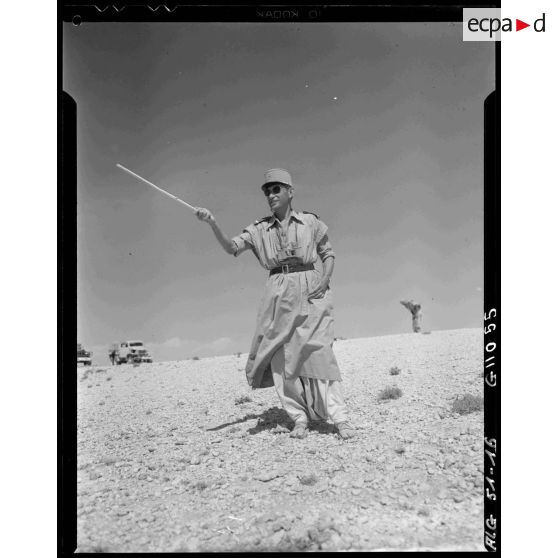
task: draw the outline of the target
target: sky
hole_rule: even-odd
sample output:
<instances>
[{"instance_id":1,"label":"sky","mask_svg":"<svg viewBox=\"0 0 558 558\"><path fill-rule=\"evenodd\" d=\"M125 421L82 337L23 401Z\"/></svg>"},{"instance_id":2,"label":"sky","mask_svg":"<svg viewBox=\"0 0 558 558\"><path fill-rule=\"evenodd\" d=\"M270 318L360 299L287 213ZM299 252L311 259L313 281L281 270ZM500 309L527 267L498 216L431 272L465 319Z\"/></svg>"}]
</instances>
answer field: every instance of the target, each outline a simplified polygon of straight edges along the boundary
<instances>
[{"instance_id":1,"label":"sky","mask_svg":"<svg viewBox=\"0 0 558 558\"><path fill-rule=\"evenodd\" d=\"M295 187L294 209L315 212L327 225L337 260L331 284L335 308L335 335L348 338L411 332L411 316L398 301L411 298L422 303L424 330L481 327L483 307L483 100L494 89L494 43L463 42L460 23L412 23L258 24L176 23L101 23L63 24L63 87L78 104L77 279L78 341L92 351L95 363L106 363L109 344L128 339L143 339L157 361L246 352L249 348L267 273L249 251L234 259L221 249L209 228L184 207L116 168L118 162L191 204L210 209L230 237L270 212L260 189L265 170L276 166L291 170Z\"/></svg>"}]
</instances>

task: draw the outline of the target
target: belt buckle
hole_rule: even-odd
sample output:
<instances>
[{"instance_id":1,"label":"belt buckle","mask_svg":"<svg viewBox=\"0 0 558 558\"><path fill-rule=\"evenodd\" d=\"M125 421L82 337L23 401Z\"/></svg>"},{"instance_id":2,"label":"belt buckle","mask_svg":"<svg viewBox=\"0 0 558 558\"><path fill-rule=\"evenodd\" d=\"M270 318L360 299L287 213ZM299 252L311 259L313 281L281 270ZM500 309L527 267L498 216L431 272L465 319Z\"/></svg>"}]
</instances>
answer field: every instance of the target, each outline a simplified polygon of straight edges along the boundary
<instances>
[{"instance_id":1,"label":"belt buckle","mask_svg":"<svg viewBox=\"0 0 558 558\"><path fill-rule=\"evenodd\" d=\"M289 264L282 264L281 268L281 272L284 273L289 273Z\"/></svg>"}]
</instances>

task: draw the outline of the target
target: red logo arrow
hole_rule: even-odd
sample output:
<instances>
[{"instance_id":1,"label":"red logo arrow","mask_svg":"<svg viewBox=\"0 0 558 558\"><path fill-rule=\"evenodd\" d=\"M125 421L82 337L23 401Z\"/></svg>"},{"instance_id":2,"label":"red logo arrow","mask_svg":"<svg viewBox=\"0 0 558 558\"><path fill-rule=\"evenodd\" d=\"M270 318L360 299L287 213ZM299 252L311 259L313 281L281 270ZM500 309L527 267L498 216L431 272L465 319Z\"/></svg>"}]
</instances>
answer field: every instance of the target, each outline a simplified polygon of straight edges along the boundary
<instances>
[{"instance_id":1,"label":"red logo arrow","mask_svg":"<svg viewBox=\"0 0 558 558\"><path fill-rule=\"evenodd\" d=\"M526 28L530 26L531 25L522 21L523 20L516 19L516 31L519 31Z\"/></svg>"}]
</instances>

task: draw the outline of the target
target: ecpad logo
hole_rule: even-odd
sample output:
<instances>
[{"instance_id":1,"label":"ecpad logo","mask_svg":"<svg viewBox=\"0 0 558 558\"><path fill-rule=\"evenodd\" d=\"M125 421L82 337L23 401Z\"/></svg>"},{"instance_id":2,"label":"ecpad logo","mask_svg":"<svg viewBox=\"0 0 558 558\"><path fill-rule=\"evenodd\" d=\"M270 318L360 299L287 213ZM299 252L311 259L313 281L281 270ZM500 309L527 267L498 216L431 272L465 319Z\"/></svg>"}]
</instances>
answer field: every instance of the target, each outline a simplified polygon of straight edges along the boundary
<instances>
[{"instance_id":1,"label":"ecpad logo","mask_svg":"<svg viewBox=\"0 0 558 558\"><path fill-rule=\"evenodd\" d=\"M515 17L515 26L512 18L501 18L501 8L465 8L463 11L463 41L501 41L501 32L517 32L532 26L533 31L538 33L545 32L546 14L544 13L531 24Z\"/></svg>"}]
</instances>

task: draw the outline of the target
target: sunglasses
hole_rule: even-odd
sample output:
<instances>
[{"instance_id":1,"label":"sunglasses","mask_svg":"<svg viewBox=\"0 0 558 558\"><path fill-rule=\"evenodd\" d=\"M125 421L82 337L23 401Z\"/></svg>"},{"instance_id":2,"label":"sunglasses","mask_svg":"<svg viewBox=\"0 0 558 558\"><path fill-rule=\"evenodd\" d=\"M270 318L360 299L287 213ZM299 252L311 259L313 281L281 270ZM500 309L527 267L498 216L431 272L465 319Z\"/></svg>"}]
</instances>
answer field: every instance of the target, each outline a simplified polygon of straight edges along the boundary
<instances>
[{"instance_id":1,"label":"sunglasses","mask_svg":"<svg viewBox=\"0 0 558 558\"><path fill-rule=\"evenodd\" d=\"M276 195L280 193L281 192L281 188L285 186L283 186L278 184L277 185L271 186L265 189L263 194L267 197L268 197L272 194Z\"/></svg>"}]
</instances>

